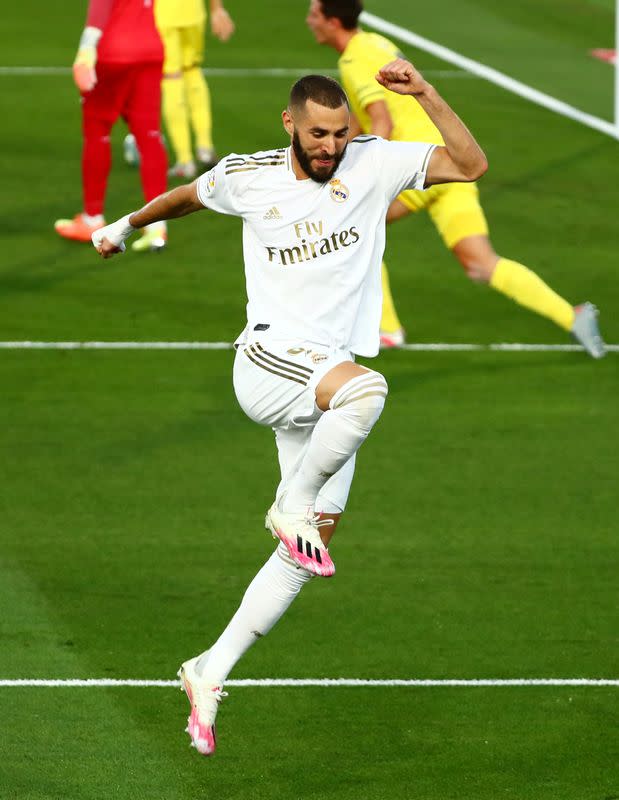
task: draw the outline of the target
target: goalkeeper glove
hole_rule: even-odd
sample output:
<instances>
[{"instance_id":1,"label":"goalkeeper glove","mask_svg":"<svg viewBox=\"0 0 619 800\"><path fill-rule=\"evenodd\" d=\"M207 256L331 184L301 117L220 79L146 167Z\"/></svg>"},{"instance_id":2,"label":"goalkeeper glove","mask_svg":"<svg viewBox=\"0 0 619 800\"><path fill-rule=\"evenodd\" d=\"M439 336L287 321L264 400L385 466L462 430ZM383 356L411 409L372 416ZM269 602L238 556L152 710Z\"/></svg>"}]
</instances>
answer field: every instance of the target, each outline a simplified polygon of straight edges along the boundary
<instances>
[{"instance_id":1,"label":"goalkeeper glove","mask_svg":"<svg viewBox=\"0 0 619 800\"><path fill-rule=\"evenodd\" d=\"M95 27L87 26L84 30L80 39L78 50L73 66L73 75L74 81L81 93L86 93L92 90L96 84L97 80L95 69L97 58L97 45L102 35L102 31Z\"/></svg>"}]
</instances>

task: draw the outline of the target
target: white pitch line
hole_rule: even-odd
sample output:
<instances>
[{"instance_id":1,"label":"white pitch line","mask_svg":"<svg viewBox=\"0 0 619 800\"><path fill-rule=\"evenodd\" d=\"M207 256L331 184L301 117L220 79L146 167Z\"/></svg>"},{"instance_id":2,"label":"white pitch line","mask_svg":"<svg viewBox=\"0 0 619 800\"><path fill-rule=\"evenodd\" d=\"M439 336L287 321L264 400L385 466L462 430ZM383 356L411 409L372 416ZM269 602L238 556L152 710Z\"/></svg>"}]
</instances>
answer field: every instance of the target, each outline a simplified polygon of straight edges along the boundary
<instances>
[{"instance_id":1,"label":"white pitch line","mask_svg":"<svg viewBox=\"0 0 619 800\"><path fill-rule=\"evenodd\" d=\"M396 38L433 55L446 62L457 66L533 103L599 131L615 139L619 139L619 126L576 108L552 96L537 90L499 71L478 62L402 27L367 12L363 12L360 18L362 22L383 33Z\"/></svg>"},{"instance_id":2,"label":"white pitch line","mask_svg":"<svg viewBox=\"0 0 619 800\"><path fill-rule=\"evenodd\" d=\"M619 686L619 679L556 678L522 679L365 679L343 678L332 679L326 678L298 679L286 678L278 679L268 678L266 679L234 679L226 682L226 687L268 687L385 687L512 687L548 686L559 687L604 687ZM98 687L173 687L180 688L179 680L95 679L0 679L0 687L45 687L49 688Z\"/></svg>"},{"instance_id":3,"label":"white pitch line","mask_svg":"<svg viewBox=\"0 0 619 800\"><path fill-rule=\"evenodd\" d=\"M299 67L295 68L258 67L254 68L214 68L210 67L202 70L206 76L234 77L293 77L301 75L320 73L325 74L336 75L338 70L320 67L316 68ZM27 66L0 66L0 76L44 76L69 75L72 71L71 67L65 66Z\"/></svg>"},{"instance_id":4,"label":"white pitch line","mask_svg":"<svg viewBox=\"0 0 619 800\"><path fill-rule=\"evenodd\" d=\"M234 344L226 342L154 342L76 341L13 341L0 342L0 349L46 349L77 350L81 349L92 350L231 350Z\"/></svg>"},{"instance_id":5,"label":"white pitch line","mask_svg":"<svg viewBox=\"0 0 619 800\"><path fill-rule=\"evenodd\" d=\"M174 341L133 342L111 341L0 341L0 349L13 350L125 350L231 350L234 344L228 342ZM401 349L418 352L465 352L488 351L511 352L581 352L583 348L576 344L504 343L478 344L471 343L413 343L404 345ZM619 344L606 344L607 352L619 352Z\"/></svg>"},{"instance_id":6,"label":"white pitch line","mask_svg":"<svg viewBox=\"0 0 619 800\"><path fill-rule=\"evenodd\" d=\"M296 77L311 74L324 74L338 76L338 69L319 67L280 68L272 67L242 68L220 68L208 67L201 71L208 77ZM56 66L0 66L0 76L45 76L70 75L72 71L70 67ZM462 70L436 69L434 70L424 70L424 75L429 77L458 78L471 78L475 77L469 72Z\"/></svg>"}]
</instances>

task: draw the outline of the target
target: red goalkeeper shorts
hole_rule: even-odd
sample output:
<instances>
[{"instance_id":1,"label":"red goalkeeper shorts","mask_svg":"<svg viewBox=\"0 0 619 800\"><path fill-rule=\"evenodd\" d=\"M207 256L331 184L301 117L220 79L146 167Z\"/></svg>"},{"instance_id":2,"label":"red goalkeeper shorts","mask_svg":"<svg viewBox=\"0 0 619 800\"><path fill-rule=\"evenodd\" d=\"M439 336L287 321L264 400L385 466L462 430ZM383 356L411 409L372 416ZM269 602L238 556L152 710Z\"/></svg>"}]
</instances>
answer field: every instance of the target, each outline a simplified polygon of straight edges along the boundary
<instances>
[{"instance_id":1,"label":"red goalkeeper shorts","mask_svg":"<svg viewBox=\"0 0 619 800\"><path fill-rule=\"evenodd\" d=\"M123 117L132 129L135 125L158 129L160 125L162 62L152 62L129 64L122 64L99 62L96 67L97 83L92 91L82 96L83 112L85 125L88 119L95 119L100 123L105 123L109 131L119 117Z\"/></svg>"}]
</instances>

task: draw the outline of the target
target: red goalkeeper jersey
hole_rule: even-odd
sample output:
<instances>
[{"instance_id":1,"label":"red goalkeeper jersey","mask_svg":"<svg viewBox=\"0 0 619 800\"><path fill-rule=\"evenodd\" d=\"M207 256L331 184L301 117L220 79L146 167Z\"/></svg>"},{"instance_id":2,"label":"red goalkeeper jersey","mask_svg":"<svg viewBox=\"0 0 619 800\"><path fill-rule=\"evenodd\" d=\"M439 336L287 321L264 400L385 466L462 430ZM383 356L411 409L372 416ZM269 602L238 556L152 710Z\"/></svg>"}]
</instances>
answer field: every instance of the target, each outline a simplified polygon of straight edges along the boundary
<instances>
[{"instance_id":1,"label":"red goalkeeper jersey","mask_svg":"<svg viewBox=\"0 0 619 800\"><path fill-rule=\"evenodd\" d=\"M98 61L113 63L131 63L164 61L163 45L155 25L153 10L154 0L89 0L86 25L96 27L104 32L97 49Z\"/></svg>"}]
</instances>

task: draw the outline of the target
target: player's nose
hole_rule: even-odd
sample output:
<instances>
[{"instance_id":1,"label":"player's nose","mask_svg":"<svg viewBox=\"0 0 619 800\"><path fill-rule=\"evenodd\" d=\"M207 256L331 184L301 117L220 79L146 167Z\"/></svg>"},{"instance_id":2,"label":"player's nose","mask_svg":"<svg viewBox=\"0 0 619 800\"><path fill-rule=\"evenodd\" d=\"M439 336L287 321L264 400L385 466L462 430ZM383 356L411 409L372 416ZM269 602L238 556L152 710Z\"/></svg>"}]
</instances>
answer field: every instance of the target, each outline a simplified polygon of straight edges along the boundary
<instances>
[{"instance_id":1,"label":"player's nose","mask_svg":"<svg viewBox=\"0 0 619 800\"><path fill-rule=\"evenodd\" d=\"M336 149L336 145L335 138L331 138L323 141L323 152L326 156L331 157L335 155Z\"/></svg>"}]
</instances>

